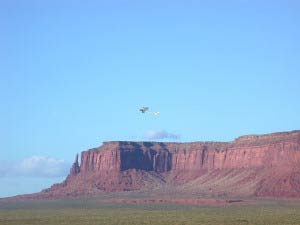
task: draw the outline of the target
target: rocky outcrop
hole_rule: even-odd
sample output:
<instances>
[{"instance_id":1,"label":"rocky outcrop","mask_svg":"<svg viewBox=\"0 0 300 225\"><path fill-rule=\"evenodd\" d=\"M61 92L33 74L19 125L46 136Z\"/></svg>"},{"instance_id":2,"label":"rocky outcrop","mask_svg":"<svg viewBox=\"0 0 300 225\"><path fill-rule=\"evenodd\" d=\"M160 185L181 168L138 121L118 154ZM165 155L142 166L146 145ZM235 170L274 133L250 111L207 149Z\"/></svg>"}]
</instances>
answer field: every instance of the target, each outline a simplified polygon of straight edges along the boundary
<instances>
[{"instance_id":1,"label":"rocky outcrop","mask_svg":"<svg viewBox=\"0 0 300 225\"><path fill-rule=\"evenodd\" d=\"M70 170L70 174L68 175L73 176L77 175L80 171L80 169L78 161L78 154L76 154L76 157L74 162Z\"/></svg>"},{"instance_id":2,"label":"rocky outcrop","mask_svg":"<svg viewBox=\"0 0 300 225\"><path fill-rule=\"evenodd\" d=\"M43 193L59 194L63 193L73 195L111 191L138 190L148 188L157 188L168 185L175 186L178 191L190 191L202 193L233 195L238 193L238 195L279 196L295 196L300 197L300 131L293 131L262 135L249 135L240 137L231 142L204 142L182 143L142 142L115 141L111 142L104 142L102 146L81 153L81 161L79 166L77 154L75 161L65 182L44 191Z\"/></svg>"}]
</instances>

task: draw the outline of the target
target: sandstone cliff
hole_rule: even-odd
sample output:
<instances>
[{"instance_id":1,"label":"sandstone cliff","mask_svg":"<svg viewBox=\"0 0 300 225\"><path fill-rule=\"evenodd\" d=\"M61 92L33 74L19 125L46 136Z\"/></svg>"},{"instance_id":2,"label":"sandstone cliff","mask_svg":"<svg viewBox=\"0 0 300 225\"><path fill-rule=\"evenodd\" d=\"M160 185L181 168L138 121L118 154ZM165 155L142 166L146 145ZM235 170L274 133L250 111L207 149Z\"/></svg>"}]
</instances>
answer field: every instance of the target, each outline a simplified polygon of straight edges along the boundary
<instances>
[{"instance_id":1,"label":"sandstone cliff","mask_svg":"<svg viewBox=\"0 0 300 225\"><path fill-rule=\"evenodd\" d=\"M132 142L124 141L104 142L102 146L81 153L81 161L79 166L78 154L68 176L63 183L55 185L43 191L42 194L53 195L69 195L92 194L103 192L160 188L165 186L171 187L178 192L193 192L201 194L222 195L293 196L300 197L300 131L293 131L262 135L248 135L237 138L232 142L204 142L182 143L142 142Z\"/></svg>"}]
</instances>

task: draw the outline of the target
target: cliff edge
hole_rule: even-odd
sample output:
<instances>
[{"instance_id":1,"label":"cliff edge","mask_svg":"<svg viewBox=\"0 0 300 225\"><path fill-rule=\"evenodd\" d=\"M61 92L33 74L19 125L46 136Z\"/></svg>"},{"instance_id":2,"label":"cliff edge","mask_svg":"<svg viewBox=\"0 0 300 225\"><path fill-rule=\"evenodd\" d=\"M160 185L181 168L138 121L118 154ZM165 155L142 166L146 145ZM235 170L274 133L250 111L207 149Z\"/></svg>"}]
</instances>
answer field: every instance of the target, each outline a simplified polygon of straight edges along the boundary
<instances>
[{"instance_id":1,"label":"cliff edge","mask_svg":"<svg viewBox=\"0 0 300 225\"><path fill-rule=\"evenodd\" d=\"M261 135L248 135L239 137L231 142L201 142L183 143L161 142L140 142L120 141L104 142L102 146L81 153L80 162L77 154L69 174L65 181L42 191L39 195L43 197L90 195L106 192L142 190L169 190L177 193L193 193L201 195L224 196L259 196L282 197L300 197L300 131L292 131Z\"/></svg>"}]
</instances>

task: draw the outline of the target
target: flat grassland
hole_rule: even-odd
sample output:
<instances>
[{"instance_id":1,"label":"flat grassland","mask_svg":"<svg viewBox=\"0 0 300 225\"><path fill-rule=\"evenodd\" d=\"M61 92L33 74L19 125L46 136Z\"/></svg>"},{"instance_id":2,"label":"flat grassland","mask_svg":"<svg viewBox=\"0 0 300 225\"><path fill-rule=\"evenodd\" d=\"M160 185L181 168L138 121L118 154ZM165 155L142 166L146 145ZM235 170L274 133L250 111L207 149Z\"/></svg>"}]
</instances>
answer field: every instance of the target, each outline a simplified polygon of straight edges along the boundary
<instances>
[{"instance_id":1,"label":"flat grassland","mask_svg":"<svg viewBox=\"0 0 300 225\"><path fill-rule=\"evenodd\" d=\"M279 200L269 199L254 199L254 204L245 205L231 204L219 206L205 205L192 205L168 203L164 202L160 203L156 202L152 203L133 203L111 202L102 197L87 197L83 198L58 200L34 200L12 201L8 202L0 201L0 225L101 225L109 224L128 225L142 224L157 225L184 225L193 224L197 225L201 224L205 225L212 224L222 225L249 224L267 224L269 225L300 224L300 200L293 200L283 199Z\"/></svg>"}]
</instances>

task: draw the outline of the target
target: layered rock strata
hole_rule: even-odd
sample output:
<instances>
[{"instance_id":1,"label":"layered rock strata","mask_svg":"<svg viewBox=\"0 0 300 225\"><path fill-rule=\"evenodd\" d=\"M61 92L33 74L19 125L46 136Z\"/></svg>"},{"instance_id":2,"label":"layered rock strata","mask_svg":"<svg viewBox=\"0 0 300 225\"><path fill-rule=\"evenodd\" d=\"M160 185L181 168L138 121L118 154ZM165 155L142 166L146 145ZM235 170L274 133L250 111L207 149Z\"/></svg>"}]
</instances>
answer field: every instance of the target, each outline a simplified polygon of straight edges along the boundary
<instances>
[{"instance_id":1,"label":"layered rock strata","mask_svg":"<svg viewBox=\"0 0 300 225\"><path fill-rule=\"evenodd\" d=\"M134 142L122 141L104 142L102 146L82 152L80 166L77 155L68 177L63 183L55 185L43 191L42 194L53 195L77 195L116 191L125 191L161 188L165 186L172 187L179 192L193 192L201 194L221 195L272 196L281 196L288 197L293 196L300 197L300 131L294 131L260 135L249 135L240 137L231 142L203 142L181 143L153 142Z\"/></svg>"}]
</instances>

